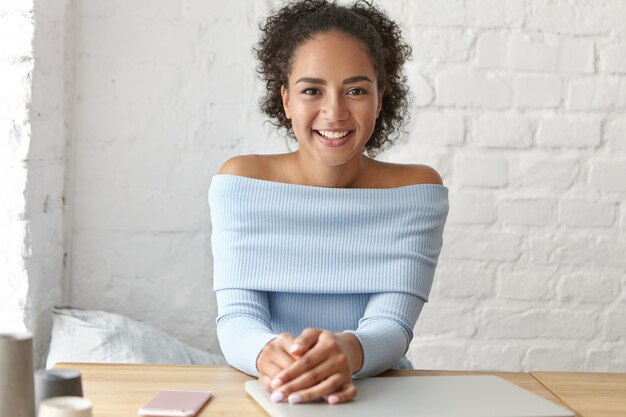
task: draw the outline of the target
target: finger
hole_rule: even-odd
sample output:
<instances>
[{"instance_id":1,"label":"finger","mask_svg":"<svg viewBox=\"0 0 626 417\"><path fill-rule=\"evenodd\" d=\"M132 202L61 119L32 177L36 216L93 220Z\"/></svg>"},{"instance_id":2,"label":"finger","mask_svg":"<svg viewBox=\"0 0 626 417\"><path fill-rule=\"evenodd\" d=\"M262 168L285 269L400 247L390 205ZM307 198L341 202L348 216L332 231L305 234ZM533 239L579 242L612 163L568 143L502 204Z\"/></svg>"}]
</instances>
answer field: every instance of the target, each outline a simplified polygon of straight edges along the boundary
<instances>
[{"instance_id":1,"label":"finger","mask_svg":"<svg viewBox=\"0 0 626 417\"><path fill-rule=\"evenodd\" d=\"M279 336L268 343L262 350L257 360L257 367L261 372L268 363L273 363L282 369L283 369L289 366L294 362L294 358L289 355L286 350L291 346L295 337L288 333L284 333Z\"/></svg>"},{"instance_id":2,"label":"finger","mask_svg":"<svg viewBox=\"0 0 626 417\"><path fill-rule=\"evenodd\" d=\"M277 374L271 384L273 388L286 387L285 395L294 390L302 388L306 386L305 384L313 385L333 373L330 369L330 364L313 372L311 371L323 362L329 359L329 354L322 349L314 348L285 368ZM296 385L291 384L294 379L300 379Z\"/></svg>"},{"instance_id":3,"label":"finger","mask_svg":"<svg viewBox=\"0 0 626 417\"><path fill-rule=\"evenodd\" d=\"M262 373L260 373L258 379L261 384L267 389L265 390L271 391L271 387L270 385L272 378L266 374Z\"/></svg>"},{"instance_id":4,"label":"finger","mask_svg":"<svg viewBox=\"0 0 626 417\"><path fill-rule=\"evenodd\" d=\"M268 356L268 362L279 368L279 371L271 375L274 376L282 370L288 368L294 364L296 360L283 349L277 349L270 352Z\"/></svg>"},{"instance_id":5,"label":"finger","mask_svg":"<svg viewBox=\"0 0 626 417\"><path fill-rule=\"evenodd\" d=\"M294 404L313 401L324 396L333 396L346 382L341 374L334 374L319 383L305 389L299 390L286 395L288 402Z\"/></svg>"},{"instance_id":6,"label":"finger","mask_svg":"<svg viewBox=\"0 0 626 417\"><path fill-rule=\"evenodd\" d=\"M351 383L346 383L339 391L327 396L326 401L330 404L336 404L345 402L350 401L356 396L357 392L356 386Z\"/></svg>"},{"instance_id":7,"label":"finger","mask_svg":"<svg viewBox=\"0 0 626 417\"><path fill-rule=\"evenodd\" d=\"M282 369L282 368L271 362L264 364L263 369L258 370L261 375L261 373L265 376L271 379L273 379L277 373L278 374Z\"/></svg>"},{"instance_id":8,"label":"finger","mask_svg":"<svg viewBox=\"0 0 626 417\"><path fill-rule=\"evenodd\" d=\"M307 352L308 350L316 344L319 337L323 330L315 328L305 328L301 333L293 342L288 351L291 355L300 356Z\"/></svg>"},{"instance_id":9,"label":"finger","mask_svg":"<svg viewBox=\"0 0 626 417\"><path fill-rule=\"evenodd\" d=\"M315 367L299 375L289 382L280 387L280 389L286 397L292 393L312 387L331 377L338 375L339 379L336 386L330 391L323 394L324 395L329 394L339 389L340 386L347 382L351 382L351 374L348 366L347 359L340 357L344 355L336 355L328 358Z\"/></svg>"}]
</instances>

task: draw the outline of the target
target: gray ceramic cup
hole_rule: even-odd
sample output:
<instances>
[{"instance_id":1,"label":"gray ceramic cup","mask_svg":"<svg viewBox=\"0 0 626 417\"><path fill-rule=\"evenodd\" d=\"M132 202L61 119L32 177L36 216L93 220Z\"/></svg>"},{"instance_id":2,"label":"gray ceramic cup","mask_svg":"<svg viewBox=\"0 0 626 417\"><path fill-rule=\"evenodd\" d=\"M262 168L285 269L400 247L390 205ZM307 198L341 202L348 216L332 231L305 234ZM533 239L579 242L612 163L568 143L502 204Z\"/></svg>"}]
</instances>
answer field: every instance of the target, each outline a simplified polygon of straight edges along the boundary
<instances>
[{"instance_id":1,"label":"gray ceramic cup","mask_svg":"<svg viewBox=\"0 0 626 417\"><path fill-rule=\"evenodd\" d=\"M49 398L66 396L79 397L83 397L81 375L78 371L67 369L53 369L51 370L38 370L35 374L35 403L38 409L40 403L44 400Z\"/></svg>"},{"instance_id":2,"label":"gray ceramic cup","mask_svg":"<svg viewBox=\"0 0 626 417\"><path fill-rule=\"evenodd\" d=\"M0 416L23 417L34 417L33 373L33 360L32 337L28 332L23 334L0 334Z\"/></svg>"}]
</instances>

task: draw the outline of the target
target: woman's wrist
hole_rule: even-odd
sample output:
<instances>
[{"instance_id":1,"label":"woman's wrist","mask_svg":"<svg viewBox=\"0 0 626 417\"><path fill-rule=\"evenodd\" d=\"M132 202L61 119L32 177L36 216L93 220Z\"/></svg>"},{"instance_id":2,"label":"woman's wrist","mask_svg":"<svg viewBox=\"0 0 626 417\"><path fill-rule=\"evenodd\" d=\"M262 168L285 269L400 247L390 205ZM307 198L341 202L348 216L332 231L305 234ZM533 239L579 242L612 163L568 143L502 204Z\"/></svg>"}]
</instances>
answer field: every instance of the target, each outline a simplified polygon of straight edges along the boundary
<instances>
[{"instance_id":1,"label":"woman's wrist","mask_svg":"<svg viewBox=\"0 0 626 417\"><path fill-rule=\"evenodd\" d=\"M363 361L363 352L361 344L357 337L353 333L347 332L334 333L336 339L342 350L347 355L352 375L361 369Z\"/></svg>"}]
</instances>

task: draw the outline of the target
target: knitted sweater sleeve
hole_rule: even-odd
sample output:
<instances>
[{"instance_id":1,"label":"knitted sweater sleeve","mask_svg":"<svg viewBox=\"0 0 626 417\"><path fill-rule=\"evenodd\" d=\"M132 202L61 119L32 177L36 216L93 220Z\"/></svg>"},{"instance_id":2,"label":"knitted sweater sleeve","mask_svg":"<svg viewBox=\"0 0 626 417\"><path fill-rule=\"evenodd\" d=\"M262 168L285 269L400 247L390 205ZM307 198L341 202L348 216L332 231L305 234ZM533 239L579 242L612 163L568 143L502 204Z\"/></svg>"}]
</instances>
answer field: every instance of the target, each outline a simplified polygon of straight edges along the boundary
<instances>
[{"instance_id":1,"label":"knitted sweater sleeve","mask_svg":"<svg viewBox=\"0 0 626 417\"><path fill-rule=\"evenodd\" d=\"M405 354L413 337L413 329L424 304L423 300L416 296L404 293L380 293L371 295L364 315L359 322L356 330L347 330L358 338L363 351L363 363L361 369L354 374L354 378L366 377L376 375L389 369L397 363Z\"/></svg>"},{"instance_id":2,"label":"knitted sweater sleeve","mask_svg":"<svg viewBox=\"0 0 626 417\"><path fill-rule=\"evenodd\" d=\"M256 359L265 345L278 335L271 332L268 298L267 293L262 291L235 289L224 289L216 292L219 313L217 320L217 334L222 351L228 363L243 372L253 376L258 376L258 370L256 366Z\"/></svg>"}]
</instances>

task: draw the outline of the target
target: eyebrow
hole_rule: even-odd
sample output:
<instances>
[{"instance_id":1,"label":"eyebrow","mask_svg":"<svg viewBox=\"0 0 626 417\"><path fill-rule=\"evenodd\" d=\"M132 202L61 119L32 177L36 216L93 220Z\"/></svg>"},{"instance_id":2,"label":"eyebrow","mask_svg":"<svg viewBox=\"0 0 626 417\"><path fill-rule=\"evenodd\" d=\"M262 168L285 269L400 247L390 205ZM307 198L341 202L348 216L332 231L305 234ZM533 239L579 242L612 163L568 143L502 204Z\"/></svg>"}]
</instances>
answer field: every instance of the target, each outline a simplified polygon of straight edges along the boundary
<instances>
[{"instance_id":1,"label":"eyebrow","mask_svg":"<svg viewBox=\"0 0 626 417\"><path fill-rule=\"evenodd\" d=\"M295 82L295 84L302 82L313 84L327 85L327 81L319 78L306 77L302 77ZM351 77L343 80L342 84L347 85L345 84L350 84L362 81L366 81L372 83L371 79L369 77L362 75Z\"/></svg>"}]
</instances>

